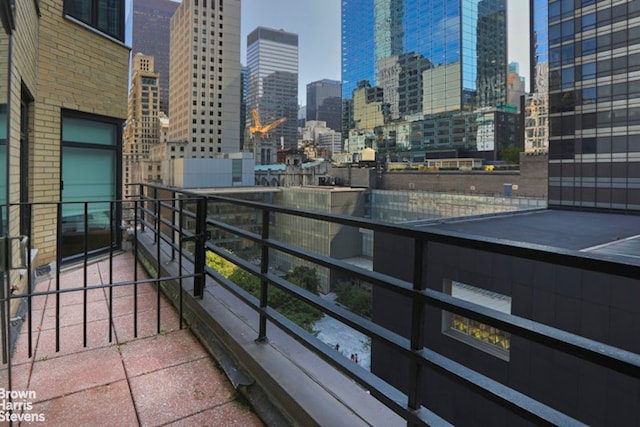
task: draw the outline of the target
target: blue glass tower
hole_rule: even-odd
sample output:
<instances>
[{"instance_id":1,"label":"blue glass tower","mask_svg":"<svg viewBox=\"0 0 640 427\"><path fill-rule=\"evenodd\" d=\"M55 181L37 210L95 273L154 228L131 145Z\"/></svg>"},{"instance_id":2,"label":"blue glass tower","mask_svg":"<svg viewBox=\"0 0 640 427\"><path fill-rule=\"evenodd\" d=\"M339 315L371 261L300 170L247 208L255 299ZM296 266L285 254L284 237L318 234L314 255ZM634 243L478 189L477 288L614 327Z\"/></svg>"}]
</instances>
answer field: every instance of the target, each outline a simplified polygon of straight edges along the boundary
<instances>
[{"instance_id":1,"label":"blue glass tower","mask_svg":"<svg viewBox=\"0 0 640 427\"><path fill-rule=\"evenodd\" d=\"M384 103L388 105L388 118L394 120L452 112L470 111L483 106L496 106L506 103L507 44L506 39L506 0L342 0L342 69L343 91L343 133L357 125L353 119L353 92L363 80L383 89Z\"/></svg>"}]
</instances>

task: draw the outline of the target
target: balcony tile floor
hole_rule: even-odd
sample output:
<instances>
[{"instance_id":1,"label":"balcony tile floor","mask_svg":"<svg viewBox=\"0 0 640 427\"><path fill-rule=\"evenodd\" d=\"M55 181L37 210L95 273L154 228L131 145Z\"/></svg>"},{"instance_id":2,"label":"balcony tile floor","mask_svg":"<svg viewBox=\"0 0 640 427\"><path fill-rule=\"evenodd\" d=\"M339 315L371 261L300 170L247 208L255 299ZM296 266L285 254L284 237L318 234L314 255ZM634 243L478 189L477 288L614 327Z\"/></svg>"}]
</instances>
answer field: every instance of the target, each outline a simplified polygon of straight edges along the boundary
<instances>
[{"instance_id":1,"label":"balcony tile floor","mask_svg":"<svg viewBox=\"0 0 640 427\"><path fill-rule=\"evenodd\" d=\"M160 333L157 333L157 312L158 294L152 284L138 284L138 335L134 337L134 299L132 286L113 288L113 322L109 322L109 291L105 289L90 289L91 285L109 283L109 262L105 260L87 266L87 316L86 345L84 345L83 310L84 292L61 293L59 307L59 351L56 351L56 297L51 295L32 298L32 357L28 357L29 339L27 322L22 327L11 362L11 386L8 382L8 364L0 365L0 388L32 393L25 399L13 399L13 402L25 402L27 409L16 411L14 416L30 417L43 416L45 423L14 422L13 425L79 426L113 425L122 426L263 426L262 422L232 386L215 361L187 328L180 329L177 312L164 297L160 297ZM134 260L130 252L113 257L113 283L133 279ZM79 287L84 283L83 268L75 268L61 273L61 289ZM55 278L43 278L37 282L35 292L55 289ZM0 418L10 399L0 397ZM147 277L139 266L139 278ZM113 338L109 342L109 330Z\"/></svg>"}]
</instances>

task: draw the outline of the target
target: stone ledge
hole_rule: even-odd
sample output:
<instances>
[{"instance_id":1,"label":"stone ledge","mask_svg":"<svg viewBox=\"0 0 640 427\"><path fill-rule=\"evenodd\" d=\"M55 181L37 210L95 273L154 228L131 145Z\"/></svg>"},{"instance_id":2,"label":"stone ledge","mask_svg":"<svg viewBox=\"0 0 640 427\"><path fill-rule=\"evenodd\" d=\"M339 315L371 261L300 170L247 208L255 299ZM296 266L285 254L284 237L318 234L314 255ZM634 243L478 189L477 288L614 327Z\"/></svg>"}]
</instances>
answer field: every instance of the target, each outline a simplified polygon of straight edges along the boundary
<instances>
[{"instance_id":1,"label":"stone ledge","mask_svg":"<svg viewBox=\"0 0 640 427\"><path fill-rule=\"evenodd\" d=\"M203 299L196 299L191 296L192 282L184 279L183 316L192 330L223 368L232 383L249 401L266 424L272 426L298 425L303 426L347 425L354 426L382 425L386 426L407 425L403 420L352 380L346 377L274 325L268 323L269 342L256 344L258 315L224 288L208 277ZM141 256L146 259L153 270L158 265L155 259L156 249L151 238L142 233L138 237L138 249ZM163 282L163 292L178 306L179 296L177 284ZM176 261L161 262L162 275L177 275L178 266ZM191 268L184 262L183 270Z\"/></svg>"}]
</instances>

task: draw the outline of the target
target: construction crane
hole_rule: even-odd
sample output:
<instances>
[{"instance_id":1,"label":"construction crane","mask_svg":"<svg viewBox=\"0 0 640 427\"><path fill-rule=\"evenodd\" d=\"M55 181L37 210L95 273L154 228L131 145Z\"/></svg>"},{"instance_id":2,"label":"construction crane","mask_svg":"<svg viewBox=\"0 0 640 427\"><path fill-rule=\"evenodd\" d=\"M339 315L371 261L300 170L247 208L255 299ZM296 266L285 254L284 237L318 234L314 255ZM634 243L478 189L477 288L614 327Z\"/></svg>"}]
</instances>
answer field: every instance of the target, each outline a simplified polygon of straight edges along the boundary
<instances>
[{"instance_id":1,"label":"construction crane","mask_svg":"<svg viewBox=\"0 0 640 427\"><path fill-rule=\"evenodd\" d=\"M254 125L250 127L250 131L252 135L257 134L259 135L261 139L264 138L267 133L275 128L288 119L286 117L278 119L268 125L262 126L257 109L252 109L252 114L254 122Z\"/></svg>"}]
</instances>

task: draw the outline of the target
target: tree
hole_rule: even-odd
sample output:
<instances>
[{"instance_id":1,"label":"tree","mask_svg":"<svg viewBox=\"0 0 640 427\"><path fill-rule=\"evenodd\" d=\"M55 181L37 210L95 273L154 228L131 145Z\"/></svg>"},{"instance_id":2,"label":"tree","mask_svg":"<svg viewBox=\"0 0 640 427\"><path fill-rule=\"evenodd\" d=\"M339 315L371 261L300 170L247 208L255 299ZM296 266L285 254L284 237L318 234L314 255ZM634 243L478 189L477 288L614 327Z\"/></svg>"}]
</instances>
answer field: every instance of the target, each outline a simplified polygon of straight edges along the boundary
<instances>
[{"instance_id":1,"label":"tree","mask_svg":"<svg viewBox=\"0 0 640 427\"><path fill-rule=\"evenodd\" d=\"M336 301L346 307L351 311L363 317L370 318L371 316L372 297L370 292L352 283L343 281L340 281L336 283L335 291L336 295Z\"/></svg>"},{"instance_id":2,"label":"tree","mask_svg":"<svg viewBox=\"0 0 640 427\"><path fill-rule=\"evenodd\" d=\"M296 266L293 270L288 272L283 278L303 288L312 293L316 293L319 285L319 280L316 269L304 266Z\"/></svg>"},{"instance_id":3,"label":"tree","mask_svg":"<svg viewBox=\"0 0 640 427\"><path fill-rule=\"evenodd\" d=\"M500 151L500 160L511 163L519 164L519 160L520 150L516 145L508 145L510 146L503 147Z\"/></svg>"},{"instance_id":4,"label":"tree","mask_svg":"<svg viewBox=\"0 0 640 427\"><path fill-rule=\"evenodd\" d=\"M313 332L312 325L322 317L322 312L273 285L268 286L268 305L309 332ZM260 299L261 283L259 278L212 252L207 252L207 265L245 290L255 297ZM310 286L317 290L318 280L316 270L308 267L304 267L295 269L283 278L302 287Z\"/></svg>"}]
</instances>

